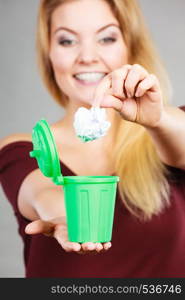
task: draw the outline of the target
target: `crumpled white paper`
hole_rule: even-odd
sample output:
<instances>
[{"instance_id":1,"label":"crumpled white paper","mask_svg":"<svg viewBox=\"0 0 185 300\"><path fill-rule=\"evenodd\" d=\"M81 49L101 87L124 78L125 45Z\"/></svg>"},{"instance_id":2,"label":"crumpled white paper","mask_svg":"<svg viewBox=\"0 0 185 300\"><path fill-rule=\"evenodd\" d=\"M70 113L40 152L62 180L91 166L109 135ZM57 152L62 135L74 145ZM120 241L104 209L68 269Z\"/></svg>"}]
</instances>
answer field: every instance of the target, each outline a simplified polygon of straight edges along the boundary
<instances>
[{"instance_id":1,"label":"crumpled white paper","mask_svg":"<svg viewBox=\"0 0 185 300\"><path fill-rule=\"evenodd\" d=\"M91 109L87 109L84 107L80 107L76 112L74 116L74 123L73 123L75 130L77 136L84 142L92 141L106 135L107 132L111 124L110 122L106 121L106 111L104 108L94 107L89 108Z\"/></svg>"}]
</instances>

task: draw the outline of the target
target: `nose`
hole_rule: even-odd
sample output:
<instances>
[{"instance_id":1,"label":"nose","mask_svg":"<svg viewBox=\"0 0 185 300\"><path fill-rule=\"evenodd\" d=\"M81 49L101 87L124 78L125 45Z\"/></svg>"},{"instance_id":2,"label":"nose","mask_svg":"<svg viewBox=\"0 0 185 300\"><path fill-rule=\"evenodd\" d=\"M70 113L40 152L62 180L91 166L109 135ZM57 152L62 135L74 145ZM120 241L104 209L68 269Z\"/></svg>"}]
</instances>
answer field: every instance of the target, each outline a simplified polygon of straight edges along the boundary
<instances>
[{"instance_id":1,"label":"nose","mask_svg":"<svg viewBox=\"0 0 185 300\"><path fill-rule=\"evenodd\" d=\"M92 43L85 43L80 47L78 57L78 63L83 64L89 64L96 63L98 60L98 54L97 47Z\"/></svg>"}]
</instances>

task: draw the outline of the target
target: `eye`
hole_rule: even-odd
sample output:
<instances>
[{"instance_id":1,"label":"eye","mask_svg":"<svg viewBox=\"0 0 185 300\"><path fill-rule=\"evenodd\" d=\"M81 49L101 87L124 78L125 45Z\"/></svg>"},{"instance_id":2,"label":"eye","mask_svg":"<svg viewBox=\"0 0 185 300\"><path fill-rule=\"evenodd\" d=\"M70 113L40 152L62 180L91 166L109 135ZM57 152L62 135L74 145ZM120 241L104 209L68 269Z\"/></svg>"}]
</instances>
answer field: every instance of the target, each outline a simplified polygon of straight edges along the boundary
<instances>
[{"instance_id":1,"label":"eye","mask_svg":"<svg viewBox=\"0 0 185 300\"><path fill-rule=\"evenodd\" d=\"M106 37L100 40L100 42L104 44L108 44L112 43L116 41L116 38L110 37Z\"/></svg>"},{"instance_id":2,"label":"eye","mask_svg":"<svg viewBox=\"0 0 185 300\"><path fill-rule=\"evenodd\" d=\"M65 39L61 39L57 42L61 45L64 46L70 46L75 44L75 40Z\"/></svg>"}]
</instances>

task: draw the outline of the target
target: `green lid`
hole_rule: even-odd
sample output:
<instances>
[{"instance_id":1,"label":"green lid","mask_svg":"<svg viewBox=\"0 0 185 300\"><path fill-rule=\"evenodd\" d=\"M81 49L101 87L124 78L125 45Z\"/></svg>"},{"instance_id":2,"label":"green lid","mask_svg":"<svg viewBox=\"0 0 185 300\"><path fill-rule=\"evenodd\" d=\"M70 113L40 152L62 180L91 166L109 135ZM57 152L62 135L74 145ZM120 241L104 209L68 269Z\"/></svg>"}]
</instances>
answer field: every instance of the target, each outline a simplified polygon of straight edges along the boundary
<instances>
[{"instance_id":1,"label":"green lid","mask_svg":"<svg viewBox=\"0 0 185 300\"><path fill-rule=\"evenodd\" d=\"M46 120L43 119L36 123L36 124L33 129L32 134L33 151L30 152L30 157L32 157L36 158L39 167L41 171L46 177L50 177L56 185L60 185L64 184L63 176L62 176L61 172L60 163L57 151L56 145L48 124Z\"/></svg>"}]
</instances>

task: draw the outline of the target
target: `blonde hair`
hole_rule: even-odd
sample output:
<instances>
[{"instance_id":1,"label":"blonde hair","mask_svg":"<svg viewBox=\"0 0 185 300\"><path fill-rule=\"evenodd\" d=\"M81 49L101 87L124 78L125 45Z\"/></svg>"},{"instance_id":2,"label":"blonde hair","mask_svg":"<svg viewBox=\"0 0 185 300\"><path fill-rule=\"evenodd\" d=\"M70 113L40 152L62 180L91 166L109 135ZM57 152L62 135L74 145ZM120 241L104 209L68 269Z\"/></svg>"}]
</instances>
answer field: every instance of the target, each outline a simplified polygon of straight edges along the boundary
<instances>
[{"instance_id":1,"label":"blonde hair","mask_svg":"<svg viewBox=\"0 0 185 300\"><path fill-rule=\"evenodd\" d=\"M149 135L143 126L123 120L117 115L115 122L116 130L112 154L115 164L116 174L120 177L119 188L120 194L123 201L130 212L142 220L150 219L154 215L158 215L169 203L169 185L167 179L167 169L158 157L155 147ZM140 64L151 73L155 74L159 79L163 93L164 104L166 104L170 96L168 92L170 89L168 78L152 42L139 7L135 0L104 0L111 6L112 10L119 22L128 50L128 63L133 64ZM42 0L40 6L38 18L37 47L38 51L38 61L43 79L48 89L56 101L61 105L65 107L67 103L67 98L63 94L57 85L49 58L49 46L51 14L59 5L69 0Z\"/></svg>"}]
</instances>

